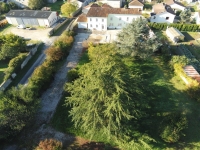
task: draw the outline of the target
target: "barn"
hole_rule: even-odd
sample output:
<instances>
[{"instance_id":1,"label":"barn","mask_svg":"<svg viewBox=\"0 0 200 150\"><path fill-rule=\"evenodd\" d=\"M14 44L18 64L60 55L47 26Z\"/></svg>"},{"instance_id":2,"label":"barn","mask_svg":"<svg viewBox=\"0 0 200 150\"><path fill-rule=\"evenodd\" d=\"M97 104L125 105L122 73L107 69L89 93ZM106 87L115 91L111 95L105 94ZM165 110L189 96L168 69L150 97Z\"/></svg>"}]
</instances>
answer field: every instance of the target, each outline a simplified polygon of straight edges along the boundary
<instances>
[{"instance_id":1,"label":"barn","mask_svg":"<svg viewBox=\"0 0 200 150\"><path fill-rule=\"evenodd\" d=\"M23 25L30 26L41 26L50 27L58 20L58 16L56 11L49 11L31 10L11 10L6 14L6 18L9 24L16 25L25 24Z\"/></svg>"},{"instance_id":2,"label":"barn","mask_svg":"<svg viewBox=\"0 0 200 150\"><path fill-rule=\"evenodd\" d=\"M166 33L167 35L170 39L171 40L175 43L177 43L179 41L184 41L184 35L177 29L173 27L169 27L171 28L167 28Z\"/></svg>"}]
</instances>

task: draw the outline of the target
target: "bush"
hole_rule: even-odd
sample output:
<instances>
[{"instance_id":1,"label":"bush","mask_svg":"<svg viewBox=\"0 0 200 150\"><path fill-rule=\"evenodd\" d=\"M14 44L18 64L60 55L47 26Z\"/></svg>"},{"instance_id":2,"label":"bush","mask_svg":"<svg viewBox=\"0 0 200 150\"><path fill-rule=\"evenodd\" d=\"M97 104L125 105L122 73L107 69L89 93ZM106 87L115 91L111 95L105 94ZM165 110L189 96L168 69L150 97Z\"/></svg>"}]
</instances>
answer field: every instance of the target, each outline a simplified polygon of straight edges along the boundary
<instances>
[{"instance_id":1,"label":"bush","mask_svg":"<svg viewBox=\"0 0 200 150\"><path fill-rule=\"evenodd\" d=\"M21 65L26 58L26 54L21 54L16 57L10 60L9 65L8 63L8 67L5 72L4 80L7 80L12 74L13 73L18 73L21 69Z\"/></svg>"},{"instance_id":2,"label":"bush","mask_svg":"<svg viewBox=\"0 0 200 150\"><path fill-rule=\"evenodd\" d=\"M69 70L67 74L67 78L68 82L72 82L79 77L78 71L76 69L72 69L70 70Z\"/></svg>"},{"instance_id":3,"label":"bush","mask_svg":"<svg viewBox=\"0 0 200 150\"><path fill-rule=\"evenodd\" d=\"M173 113L169 115L164 117L163 121L161 123L160 132L160 136L165 142L172 143L178 142L178 141L183 134L182 131L183 130L187 128L187 124L188 124L186 116L180 113Z\"/></svg>"},{"instance_id":4,"label":"bush","mask_svg":"<svg viewBox=\"0 0 200 150\"><path fill-rule=\"evenodd\" d=\"M40 141L40 142L38 146L37 146L35 150L62 150L62 146L63 148L62 143L62 142L52 139L46 139L42 141Z\"/></svg>"}]
</instances>

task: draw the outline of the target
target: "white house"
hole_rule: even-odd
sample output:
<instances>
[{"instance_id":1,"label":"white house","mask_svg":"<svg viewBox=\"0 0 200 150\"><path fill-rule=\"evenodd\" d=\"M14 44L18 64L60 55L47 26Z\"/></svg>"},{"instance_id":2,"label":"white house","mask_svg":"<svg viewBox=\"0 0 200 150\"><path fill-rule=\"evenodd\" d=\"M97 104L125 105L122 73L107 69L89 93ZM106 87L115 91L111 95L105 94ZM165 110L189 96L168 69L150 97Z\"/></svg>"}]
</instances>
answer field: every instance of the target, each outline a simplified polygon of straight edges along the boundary
<instances>
[{"instance_id":1,"label":"white house","mask_svg":"<svg viewBox=\"0 0 200 150\"><path fill-rule=\"evenodd\" d=\"M194 19L196 20L196 24L200 24L200 12L195 12Z\"/></svg>"},{"instance_id":2,"label":"white house","mask_svg":"<svg viewBox=\"0 0 200 150\"><path fill-rule=\"evenodd\" d=\"M98 1L96 2L105 3L109 5L114 8L121 8L124 1L125 3L125 0L124 0L96 0Z\"/></svg>"},{"instance_id":3,"label":"white house","mask_svg":"<svg viewBox=\"0 0 200 150\"><path fill-rule=\"evenodd\" d=\"M167 0L165 3L171 7L174 11L177 10L181 10L182 11L186 9L186 7L181 3L174 0Z\"/></svg>"},{"instance_id":4,"label":"white house","mask_svg":"<svg viewBox=\"0 0 200 150\"><path fill-rule=\"evenodd\" d=\"M184 35L177 29L173 27L168 28L166 30L166 34L170 39L171 40L175 43L179 41L184 41Z\"/></svg>"},{"instance_id":5,"label":"white house","mask_svg":"<svg viewBox=\"0 0 200 150\"><path fill-rule=\"evenodd\" d=\"M78 18L77 23L78 21L78 27L81 28L87 28L91 30L99 30L116 29L120 29L124 27L129 23L130 23L137 18L142 17L141 10L137 8L131 8L127 9L123 8L116 8L108 7L108 5L105 6L107 7L91 7L87 14L88 15L82 15ZM87 20L87 24L86 26L86 22Z\"/></svg>"},{"instance_id":6,"label":"white house","mask_svg":"<svg viewBox=\"0 0 200 150\"><path fill-rule=\"evenodd\" d=\"M18 25L23 24L27 26L40 26L51 27L58 19L57 12L55 11L48 11L30 10L11 10L6 14L6 18L9 24Z\"/></svg>"},{"instance_id":7,"label":"white house","mask_svg":"<svg viewBox=\"0 0 200 150\"><path fill-rule=\"evenodd\" d=\"M144 6L143 2L139 0L134 0L129 3L129 8L137 8L141 10L143 10L143 6Z\"/></svg>"},{"instance_id":8,"label":"white house","mask_svg":"<svg viewBox=\"0 0 200 150\"><path fill-rule=\"evenodd\" d=\"M158 3L154 5L153 4L152 14L151 12L150 22L163 23L173 23L175 16L175 14L172 8L168 5L164 3Z\"/></svg>"}]
</instances>

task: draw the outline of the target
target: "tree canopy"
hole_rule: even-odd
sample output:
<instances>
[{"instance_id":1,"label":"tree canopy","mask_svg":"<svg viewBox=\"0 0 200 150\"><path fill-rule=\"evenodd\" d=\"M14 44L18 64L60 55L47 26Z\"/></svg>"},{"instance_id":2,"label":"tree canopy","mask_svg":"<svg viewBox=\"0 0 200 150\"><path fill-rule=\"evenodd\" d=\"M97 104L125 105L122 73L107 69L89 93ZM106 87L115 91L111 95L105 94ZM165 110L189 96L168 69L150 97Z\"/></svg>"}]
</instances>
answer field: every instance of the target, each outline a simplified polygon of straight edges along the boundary
<instances>
[{"instance_id":1,"label":"tree canopy","mask_svg":"<svg viewBox=\"0 0 200 150\"><path fill-rule=\"evenodd\" d=\"M0 38L0 60L11 59L15 57L21 52L25 51L26 47L26 44L22 37L16 36L18 35L11 34L7 34L5 35L1 35Z\"/></svg>"},{"instance_id":2,"label":"tree canopy","mask_svg":"<svg viewBox=\"0 0 200 150\"><path fill-rule=\"evenodd\" d=\"M28 3L28 7L32 9L41 9L45 4L45 0L29 0Z\"/></svg>"},{"instance_id":3,"label":"tree canopy","mask_svg":"<svg viewBox=\"0 0 200 150\"><path fill-rule=\"evenodd\" d=\"M66 100L66 104L72 107L70 114L74 123L76 127L79 127L90 136L94 135L95 132L100 131L108 137L109 139L111 135L115 135L120 134L121 125L122 121L128 120L132 118L137 118L139 113L135 105L135 102L131 96L130 89L135 89L137 86L134 85L138 82L134 82L135 80L139 81L137 77L133 77L130 75L121 61L120 57L116 53L116 49L114 45L104 44L106 45L90 46L88 51L89 57L91 61L80 68L80 77L73 82L66 85L67 91L71 94Z\"/></svg>"},{"instance_id":4,"label":"tree canopy","mask_svg":"<svg viewBox=\"0 0 200 150\"><path fill-rule=\"evenodd\" d=\"M77 5L74 3L67 2L65 3L61 6L61 12L68 17L71 17L72 13L76 11L77 9Z\"/></svg>"},{"instance_id":5,"label":"tree canopy","mask_svg":"<svg viewBox=\"0 0 200 150\"><path fill-rule=\"evenodd\" d=\"M122 29L122 31L118 34L118 38L116 43L119 49L118 52L122 55L127 55L136 56L144 59L150 56L154 51L158 50L159 46L161 46L161 45L156 37L150 37L150 29L147 25L147 20L145 19L139 18L134 21L126 26L126 27Z\"/></svg>"},{"instance_id":6,"label":"tree canopy","mask_svg":"<svg viewBox=\"0 0 200 150\"><path fill-rule=\"evenodd\" d=\"M182 24L183 23L188 23L192 20L190 19L191 17L191 10L189 9L185 9L185 10L181 12L179 16L180 16Z\"/></svg>"}]
</instances>

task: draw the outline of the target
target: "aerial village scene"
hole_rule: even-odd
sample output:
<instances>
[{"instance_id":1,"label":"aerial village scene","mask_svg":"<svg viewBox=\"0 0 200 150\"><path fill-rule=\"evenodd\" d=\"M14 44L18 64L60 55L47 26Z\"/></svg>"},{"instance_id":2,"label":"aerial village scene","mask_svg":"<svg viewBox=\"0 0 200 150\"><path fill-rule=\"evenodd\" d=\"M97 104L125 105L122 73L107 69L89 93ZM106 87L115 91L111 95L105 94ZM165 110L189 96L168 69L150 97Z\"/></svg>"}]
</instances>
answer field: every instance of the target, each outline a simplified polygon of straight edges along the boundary
<instances>
[{"instance_id":1,"label":"aerial village scene","mask_svg":"<svg viewBox=\"0 0 200 150\"><path fill-rule=\"evenodd\" d=\"M200 0L0 0L0 150L200 150Z\"/></svg>"}]
</instances>

